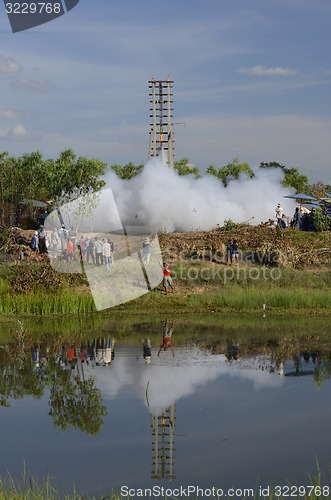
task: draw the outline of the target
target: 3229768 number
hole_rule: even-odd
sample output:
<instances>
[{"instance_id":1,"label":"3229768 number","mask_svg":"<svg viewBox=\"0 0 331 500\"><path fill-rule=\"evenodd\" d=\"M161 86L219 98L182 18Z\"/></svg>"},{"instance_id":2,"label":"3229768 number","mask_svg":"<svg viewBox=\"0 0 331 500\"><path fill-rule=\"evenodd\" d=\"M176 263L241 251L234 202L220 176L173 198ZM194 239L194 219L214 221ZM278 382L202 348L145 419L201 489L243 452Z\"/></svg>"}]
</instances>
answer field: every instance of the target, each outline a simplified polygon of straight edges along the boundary
<instances>
[{"instance_id":1,"label":"3229768 number","mask_svg":"<svg viewBox=\"0 0 331 500\"><path fill-rule=\"evenodd\" d=\"M52 4L52 3L41 2L33 3L35 2L29 3L26 2L20 3L17 2L13 3L8 2L6 5L6 10L7 14L39 14L43 13L50 14L60 14L62 5L60 3L56 3Z\"/></svg>"}]
</instances>

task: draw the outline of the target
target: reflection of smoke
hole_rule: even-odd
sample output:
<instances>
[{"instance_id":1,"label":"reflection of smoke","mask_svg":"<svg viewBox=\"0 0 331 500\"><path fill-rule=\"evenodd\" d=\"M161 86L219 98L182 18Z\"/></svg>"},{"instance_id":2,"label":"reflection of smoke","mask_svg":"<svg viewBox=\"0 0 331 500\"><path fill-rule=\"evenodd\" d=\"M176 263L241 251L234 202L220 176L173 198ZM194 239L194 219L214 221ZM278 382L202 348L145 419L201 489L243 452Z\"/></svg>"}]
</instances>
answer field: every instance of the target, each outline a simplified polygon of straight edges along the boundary
<instances>
[{"instance_id":1,"label":"reflection of smoke","mask_svg":"<svg viewBox=\"0 0 331 500\"><path fill-rule=\"evenodd\" d=\"M176 367L173 363L173 358L167 358L170 364L154 365L148 365L132 362L132 358L118 357L111 367L111 378L108 370L102 368L91 372L97 379L96 383L103 392L104 397L113 399L126 386L132 387L136 395L147 405L146 390L148 386L148 399L149 411L153 414L160 414L163 410L179 400L194 393L204 386L213 381L222 375L232 375L252 382L255 390L265 387L280 387L284 383L276 375L261 371L255 368L250 369L227 363L225 356L210 356L199 354L193 350L186 349L181 351L177 350L175 359L185 354L189 357L183 360L185 366L178 366L178 358Z\"/></svg>"},{"instance_id":2,"label":"reflection of smoke","mask_svg":"<svg viewBox=\"0 0 331 500\"><path fill-rule=\"evenodd\" d=\"M168 231L179 230L207 230L222 224L225 220L230 219L236 222L243 222L253 217L256 224L275 217L275 208L278 202L282 202L285 194L289 194L289 190L284 189L280 184L282 173L279 169L257 169L253 179L248 179L245 175L238 181L233 181L224 189L222 182L210 175L197 180L190 176L180 176L166 165L161 163L160 158L155 158L148 162L141 173L130 181L120 179L112 171L107 178L107 184L112 188L122 220L123 216L128 220L133 219L137 222L148 223L153 230L164 229ZM293 203L289 201L283 204L286 215L292 215L293 209Z\"/></svg>"}]
</instances>

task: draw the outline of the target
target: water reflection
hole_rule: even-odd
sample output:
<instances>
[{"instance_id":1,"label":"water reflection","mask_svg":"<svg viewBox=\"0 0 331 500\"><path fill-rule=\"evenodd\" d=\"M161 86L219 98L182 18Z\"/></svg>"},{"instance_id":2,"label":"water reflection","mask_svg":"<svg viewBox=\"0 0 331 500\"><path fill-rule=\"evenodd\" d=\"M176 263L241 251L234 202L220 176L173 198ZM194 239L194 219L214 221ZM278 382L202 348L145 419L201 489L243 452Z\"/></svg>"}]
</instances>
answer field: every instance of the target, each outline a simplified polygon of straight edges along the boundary
<instances>
[{"instance_id":1,"label":"water reflection","mask_svg":"<svg viewBox=\"0 0 331 500\"><path fill-rule=\"evenodd\" d=\"M286 358L275 349L269 353L261 352L249 353L241 348L238 340L226 339L223 349L214 350L185 345L177 348L177 354L174 358L173 339L173 322L166 321L163 326L162 344L158 346L157 339L146 338L142 340L142 357L136 344L116 343L113 338L105 337L84 341L79 344L34 343L30 346L19 336L14 343L0 347L0 400L2 406L9 406L11 400L32 396L36 398L41 398L46 387L50 390L50 413L55 423L65 430L68 425L77 427L84 431L94 433L99 431L105 411L102 401L102 392L112 399L126 386L131 386L136 394L147 406L152 414L160 414L176 402L222 374L228 374L253 381L256 388L269 386L274 387L280 384L283 377L304 376L312 376L318 389L325 380L331 378L331 350L327 347L321 350L306 350L289 352ZM172 351L173 356L160 356L160 352Z\"/></svg>"},{"instance_id":2,"label":"water reflection","mask_svg":"<svg viewBox=\"0 0 331 500\"><path fill-rule=\"evenodd\" d=\"M276 463L285 459L280 443L296 442L299 431L308 437L299 446L310 445L318 455L317 437L310 438L319 428L322 415L328 416L328 398L317 397L312 381L318 389L331 377L331 341L312 345L290 339L275 340L270 337L255 343L234 332L196 341L189 329L183 334L180 327L170 319L156 325L145 325L132 341L124 342L111 328L112 336L97 334L67 341L53 335L45 341L34 340L20 332L12 343L0 346L0 398L2 409L0 422L12 440L3 445L4 457L11 452L16 463L25 452L16 453L11 418L5 415L20 415L25 425L31 398L46 402L47 415L35 417L48 428L47 446L55 450L63 430L70 436L70 445L87 452L78 461L84 475L88 476L83 461L96 461L101 476L107 463L117 474L119 483L125 479L123 470L129 469L138 486L142 486L142 480L186 482L196 475L209 486L219 480L218 462L233 484L238 484L238 475L232 479L228 469L247 471L254 483L258 477L247 458L257 448L260 454L254 454L261 467L273 469L273 459L267 464L269 435L276 436L272 444ZM303 410L296 412L307 396L314 403L305 409L310 420L309 427ZM53 468L61 468L63 458L62 449ZM39 449L30 447L33 461ZM114 487L115 472L109 480ZM51 452L46 460L54 460ZM17 410L17 400L23 400Z\"/></svg>"}]
</instances>

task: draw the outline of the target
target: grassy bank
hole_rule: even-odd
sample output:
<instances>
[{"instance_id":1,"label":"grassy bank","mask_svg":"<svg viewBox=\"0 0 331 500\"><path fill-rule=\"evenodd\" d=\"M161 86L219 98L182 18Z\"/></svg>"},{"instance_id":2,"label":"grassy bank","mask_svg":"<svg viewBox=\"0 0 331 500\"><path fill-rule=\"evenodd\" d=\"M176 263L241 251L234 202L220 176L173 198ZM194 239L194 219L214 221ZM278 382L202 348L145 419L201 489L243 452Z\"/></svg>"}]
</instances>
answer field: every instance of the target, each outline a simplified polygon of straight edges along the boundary
<instances>
[{"instance_id":1,"label":"grassy bank","mask_svg":"<svg viewBox=\"0 0 331 500\"><path fill-rule=\"evenodd\" d=\"M101 314L175 314L209 313L234 314L254 314L264 312L275 314L300 315L329 315L331 311L331 270L309 270L309 271L263 267L227 267L204 262L197 262L193 265L182 263L175 265L173 270L175 293L164 296L161 286L138 298L102 312ZM63 275L59 278L51 268L33 265L0 271L0 315L5 316L27 316L84 315L96 312L92 295L89 290L88 283L85 276Z\"/></svg>"},{"instance_id":2,"label":"grassy bank","mask_svg":"<svg viewBox=\"0 0 331 500\"><path fill-rule=\"evenodd\" d=\"M44 482L39 483L33 478L24 475L22 481L16 481L9 475L7 480L0 478L0 500L120 500L134 498L128 496L124 497L114 492L98 496L81 495L75 491L71 494L60 495L56 488L47 478ZM283 500L289 497L304 500L310 500L331 499L331 485L330 481L323 482L321 478L321 473L319 467L315 475L308 475L308 478L304 486L297 486L290 483L280 486L264 488L265 493L268 489L270 494L263 493L262 497L258 486L253 491L254 495L249 494L249 498L256 500L261 498L265 499L274 499ZM235 485L230 489L236 492L235 498L245 498L243 493L241 497L238 492L245 491L242 489L236 489ZM143 498L157 498L147 493L153 488L147 488ZM170 491L171 486L164 486L164 491ZM163 495L158 498L174 498ZM197 498L193 495L189 497L193 500ZM143 488L137 492L143 492ZM137 497L143 497L139 493ZM284 491L284 495L280 494Z\"/></svg>"},{"instance_id":3,"label":"grassy bank","mask_svg":"<svg viewBox=\"0 0 331 500\"><path fill-rule=\"evenodd\" d=\"M139 298L105 311L101 314L116 314L124 311L128 314L148 314L161 313L166 314L201 313L219 313L226 314L233 313L244 314L257 313L264 310L274 314L305 315L329 315L331 311L331 295L329 291L303 288L278 288L260 289L255 285L243 287L233 283L224 289L216 286L209 286L203 289L177 290L172 294L165 296L157 290ZM45 294L41 291L34 293L18 294L6 293L0 295L0 315L19 316L39 315L43 316L54 315L83 315L95 312L93 298L90 294L76 290L68 290L55 293Z\"/></svg>"}]
</instances>

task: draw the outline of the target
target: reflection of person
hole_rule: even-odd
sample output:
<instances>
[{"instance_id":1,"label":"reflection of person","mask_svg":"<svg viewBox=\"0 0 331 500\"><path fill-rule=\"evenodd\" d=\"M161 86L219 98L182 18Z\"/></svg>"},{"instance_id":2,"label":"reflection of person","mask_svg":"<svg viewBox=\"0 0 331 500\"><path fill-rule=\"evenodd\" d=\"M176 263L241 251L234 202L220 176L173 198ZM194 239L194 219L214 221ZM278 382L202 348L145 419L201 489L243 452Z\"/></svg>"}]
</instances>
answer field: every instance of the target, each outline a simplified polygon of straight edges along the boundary
<instances>
[{"instance_id":1,"label":"reflection of person","mask_svg":"<svg viewBox=\"0 0 331 500\"><path fill-rule=\"evenodd\" d=\"M96 344L96 353L95 357L96 361L96 366L107 366L111 364L111 362L114 358L114 347L113 342L111 338L107 337L106 339L100 338L102 339L97 339Z\"/></svg>"},{"instance_id":2,"label":"reflection of person","mask_svg":"<svg viewBox=\"0 0 331 500\"><path fill-rule=\"evenodd\" d=\"M77 360L76 349L74 345L71 345L68 350L67 353L67 358L70 365L71 369L75 369L76 363L77 365Z\"/></svg>"},{"instance_id":3,"label":"reflection of person","mask_svg":"<svg viewBox=\"0 0 331 500\"><path fill-rule=\"evenodd\" d=\"M236 342L230 341L232 342L227 341L227 348L226 359L227 357L228 361L237 360L240 356L239 342L238 341Z\"/></svg>"},{"instance_id":4,"label":"reflection of person","mask_svg":"<svg viewBox=\"0 0 331 500\"><path fill-rule=\"evenodd\" d=\"M143 349L143 357L145 360L146 364L152 363L151 362L151 343L150 339L146 339L142 341Z\"/></svg>"},{"instance_id":5,"label":"reflection of person","mask_svg":"<svg viewBox=\"0 0 331 500\"><path fill-rule=\"evenodd\" d=\"M174 322L172 322L169 326L168 324L168 320L166 320L163 329L163 340L158 352L158 357L162 349L165 351L169 348L172 352L172 353L174 357L174 351L171 343L172 339L173 329Z\"/></svg>"}]
</instances>

